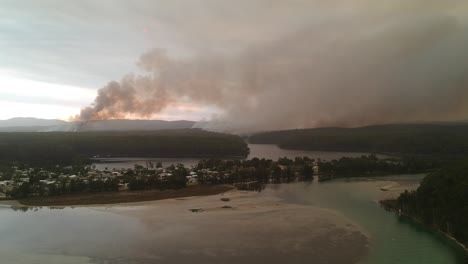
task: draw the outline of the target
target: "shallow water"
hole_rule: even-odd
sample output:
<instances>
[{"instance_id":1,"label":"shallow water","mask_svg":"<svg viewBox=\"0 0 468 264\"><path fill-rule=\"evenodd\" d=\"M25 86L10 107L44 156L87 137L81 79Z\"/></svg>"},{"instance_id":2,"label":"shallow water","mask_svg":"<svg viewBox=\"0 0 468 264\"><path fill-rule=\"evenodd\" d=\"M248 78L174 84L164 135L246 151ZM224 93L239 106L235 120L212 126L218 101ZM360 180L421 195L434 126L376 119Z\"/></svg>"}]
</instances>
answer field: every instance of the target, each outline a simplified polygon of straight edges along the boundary
<instances>
[{"instance_id":1,"label":"shallow water","mask_svg":"<svg viewBox=\"0 0 468 264\"><path fill-rule=\"evenodd\" d=\"M276 190L279 195L287 200L321 207L338 211L345 217L357 224L370 236L371 242L369 255L359 263L364 264L412 264L416 263L437 264L466 263L466 256L454 243L427 229L402 218L391 212L384 211L376 202L388 195L379 188L389 185L385 180L396 181L403 185L414 186L414 181L418 181L422 176L409 175L407 176L390 176L372 180L366 179L336 180L323 183L299 184L282 185Z\"/></svg>"},{"instance_id":2,"label":"shallow water","mask_svg":"<svg viewBox=\"0 0 468 264\"><path fill-rule=\"evenodd\" d=\"M192 245L212 257L217 254L236 254L239 250L243 252L243 259L233 258L216 259L213 263L304 263L334 263L323 259L317 259L312 255L285 252L273 254L275 247L281 242L307 239L318 227L312 223L296 220L290 230L279 236L267 228L261 236L262 251L247 249L259 243L258 236L254 235L263 225L258 221L267 223L271 219L277 219L280 215L268 215L229 219L207 218L201 222L191 222L190 219L165 217L167 212L155 205L111 208L76 208L54 209L45 208L25 211L15 211L7 207L0 207L0 264L15 264L122 263L170 263L158 258L158 254L168 254L177 248L189 253ZM404 264L425 263L461 264L466 262L463 252L446 239L380 208L377 201L393 193L380 191L381 187L395 186L394 182L398 182L396 191L402 191L405 186L414 187L423 176L393 176L370 179L335 180L328 182L300 183L268 186L258 197L270 196L282 198L288 203L311 207L319 207L336 212L344 219L352 221L370 238L369 253L359 264ZM250 145L252 157L275 159L282 157L306 156L328 160L335 159L345 156L360 156L364 153L324 152L282 150L273 145ZM147 159L132 158L97 164L99 168L127 168L137 164L144 165ZM333 245L325 243L328 238L324 237L318 242L313 239L309 241L311 249L328 250L329 255L340 254ZM188 166L197 164L198 159L150 159L156 162L161 161L166 165L182 163ZM186 259L178 258L172 263L208 263L200 255ZM228 224L252 227L244 232L233 232L223 228ZM355 250L350 243L348 250ZM293 217L302 214L292 213Z\"/></svg>"},{"instance_id":3,"label":"shallow water","mask_svg":"<svg viewBox=\"0 0 468 264\"><path fill-rule=\"evenodd\" d=\"M277 243L289 241L294 245L313 235L316 228L324 227L306 218L289 218L303 215L297 212L282 214L263 215L258 214L224 217L211 217L208 213L176 215L171 217L170 207L163 208L156 204L151 206L120 207L112 208L93 208L37 209L24 212L5 207L0 207L0 263L136 263L182 263L190 259L190 263L236 263L228 260L231 253L233 258L244 263L259 263L267 260L271 263L285 263L280 261L286 259L291 263L330 263L325 261L314 260L315 255L290 253L294 258L288 259L287 252L277 252ZM370 238L369 253L359 264L390 264L437 263L452 264L465 263L463 253L446 240L429 231L380 208L376 202L387 194L378 188L388 185L391 180L410 185L419 180L422 176L395 176L371 180L367 179L339 180L322 183L300 183L268 186L258 197L278 197L284 200L286 204L294 204L308 207L318 207L333 211L357 225ZM294 220L286 225L288 229L279 234L273 230L265 229L263 223L268 223L280 217ZM322 245L323 255L333 254L336 249L325 236L319 241L312 239L305 244L316 249ZM175 261L163 261L157 257L162 254L169 254L167 259L171 259L170 253L175 249L190 253L192 245L194 252L204 252L186 259L177 256ZM260 244L261 248L249 251L250 246ZM283 228L285 225L278 222L272 226ZM206 262L214 257L219 256L218 261ZM281 249L291 250L286 243ZM333 226L326 230L333 235ZM242 258L237 255L241 250ZM205 217L201 222L199 217Z\"/></svg>"},{"instance_id":4,"label":"shallow water","mask_svg":"<svg viewBox=\"0 0 468 264\"><path fill-rule=\"evenodd\" d=\"M227 203L218 200L224 196L200 197L195 199L162 201L145 205L128 207L120 206L110 208L100 207L93 208L37 209L24 212L4 208L0 209L0 247L1 263L132 263L136 264L155 263L193 263L197 264L218 263L309 263L311 259L317 264L325 264L330 263L347 264L349 259L358 260L366 250L365 245L367 240L357 229L346 225L347 221L325 211L311 207L286 204L278 205L279 199L266 194L235 192L231 195L233 209L223 209L219 206ZM201 206L206 211L198 213L189 212L190 206ZM333 254L336 249L349 253L339 255Z\"/></svg>"}]
</instances>

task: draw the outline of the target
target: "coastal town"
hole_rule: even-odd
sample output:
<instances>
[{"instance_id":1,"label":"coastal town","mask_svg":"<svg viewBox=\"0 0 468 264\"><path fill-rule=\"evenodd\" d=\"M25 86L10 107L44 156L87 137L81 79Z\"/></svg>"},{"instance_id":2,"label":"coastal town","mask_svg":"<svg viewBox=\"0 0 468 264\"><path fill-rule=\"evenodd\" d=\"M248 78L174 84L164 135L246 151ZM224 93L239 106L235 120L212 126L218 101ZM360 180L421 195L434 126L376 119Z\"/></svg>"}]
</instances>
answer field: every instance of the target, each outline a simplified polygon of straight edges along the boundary
<instances>
[{"instance_id":1,"label":"coastal town","mask_svg":"<svg viewBox=\"0 0 468 264\"><path fill-rule=\"evenodd\" d=\"M247 182L277 183L288 182L301 178L311 179L313 174L317 174L319 162L306 158L298 158L294 161L285 158L275 162L263 159L242 160L206 160L200 161L198 165L187 168L182 164L173 165L163 168L162 164L149 161L144 165L136 165L132 168L124 169L110 169L98 170L95 165L83 165L62 167L57 166L52 169L13 166L6 171L0 172L0 194L5 198L16 198L59 195L68 193L87 192L120 191L129 191L151 189L176 189L199 184L239 184Z\"/></svg>"},{"instance_id":2,"label":"coastal town","mask_svg":"<svg viewBox=\"0 0 468 264\"><path fill-rule=\"evenodd\" d=\"M196 172L187 169L180 165L164 168L159 164L154 164L151 162L147 162L147 167L136 165L131 169L111 169L97 170L96 166L88 165L62 167L58 166L52 170L48 169L23 167L13 166L9 172L0 172L0 197L13 198L55 195L68 193L83 192L122 191L141 189L137 183L144 180L158 182L162 188L165 184L177 182L179 176L179 181L189 184L197 184L197 178Z\"/></svg>"},{"instance_id":3,"label":"coastal town","mask_svg":"<svg viewBox=\"0 0 468 264\"><path fill-rule=\"evenodd\" d=\"M214 159L202 160L196 165L188 168L181 164L172 165L165 167L160 163L148 161L143 165L136 164L133 168L118 169L114 168L97 169L95 165L83 164L63 167L58 165L47 168L28 167L24 165L10 166L0 172L0 194L3 199L19 199L28 197L55 196L73 193L84 193L130 191L180 189L188 186L199 185L232 185L240 189L260 189L259 185L266 184L288 183L296 181L305 181L312 180L316 175L319 181L329 180L335 177L360 176L370 176L389 173L416 173L430 168L431 164L419 164L415 161L380 159L373 155L352 158L345 158L329 161L311 159L307 157L296 157L295 159L281 158L276 161L256 158L248 160L228 160Z\"/></svg>"}]
</instances>

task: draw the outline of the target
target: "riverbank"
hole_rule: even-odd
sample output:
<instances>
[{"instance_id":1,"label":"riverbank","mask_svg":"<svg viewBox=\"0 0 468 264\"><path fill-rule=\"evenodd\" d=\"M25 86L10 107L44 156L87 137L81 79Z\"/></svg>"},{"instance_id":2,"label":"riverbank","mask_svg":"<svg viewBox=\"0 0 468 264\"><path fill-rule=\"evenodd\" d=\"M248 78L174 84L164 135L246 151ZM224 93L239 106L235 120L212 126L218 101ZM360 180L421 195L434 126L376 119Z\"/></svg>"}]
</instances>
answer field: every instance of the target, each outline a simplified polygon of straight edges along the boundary
<instances>
[{"instance_id":1,"label":"riverbank","mask_svg":"<svg viewBox=\"0 0 468 264\"><path fill-rule=\"evenodd\" d=\"M397 200L395 199L385 199L387 200L383 200L379 201L379 203L385 210L393 212L399 215L399 217L403 217L438 234L451 241L456 244L459 248L463 250L467 256L468 258L468 247L464 244L449 234L431 226L429 226L425 224L421 221L416 218L402 212L400 210L397 205Z\"/></svg>"},{"instance_id":2,"label":"riverbank","mask_svg":"<svg viewBox=\"0 0 468 264\"><path fill-rule=\"evenodd\" d=\"M92 205L130 203L169 199L198 196L206 196L220 194L233 189L233 186L225 185L195 185L176 190L165 190L131 191L109 192L87 193L70 194L57 196L35 197L17 200L5 201L0 201L0 204L15 206L69 206Z\"/></svg>"}]
</instances>

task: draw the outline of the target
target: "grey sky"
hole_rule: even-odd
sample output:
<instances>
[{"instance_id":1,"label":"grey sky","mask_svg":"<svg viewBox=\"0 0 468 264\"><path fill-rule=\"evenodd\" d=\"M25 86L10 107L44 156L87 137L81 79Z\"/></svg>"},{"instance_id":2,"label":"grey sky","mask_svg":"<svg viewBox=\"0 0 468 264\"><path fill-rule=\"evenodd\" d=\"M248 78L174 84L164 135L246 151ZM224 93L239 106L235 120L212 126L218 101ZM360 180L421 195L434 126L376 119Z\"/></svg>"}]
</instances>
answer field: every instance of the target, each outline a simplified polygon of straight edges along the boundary
<instances>
[{"instance_id":1,"label":"grey sky","mask_svg":"<svg viewBox=\"0 0 468 264\"><path fill-rule=\"evenodd\" d=\"M0 119L31 112L30 116L67 118L92 102L97 90L112 80L120 80L129 73L141 73L136 64L141 55L155 48L165 49L176 67L183 67L177 61L185 61L194 67L219 67L230 71L222 81L219 76L209 82L218 85L211 90L194 86L195 91L175 87L168 90L175 97L183 97L182 108L172 100L165 111L175 118L208 118L214 115L224 116L224 120L236 123L249 117L251 121L237 126L242 127L285 128L324 125L359 125L371 123L438 119L449 120L465 117L468 109L463 83L467 65L464 61L468 39L467 27L468 5L465 1L415 0L395 0L385 1L363 0L240 0L234 1L212 0L81 0L0 0L0 103L11 110ZM205 57L212 61L209 65L192 61L193 57ZM288 104L287 111L278 111L279 104ZM422 109L421 104L432 104L432 110ZM200 70L207 78L211 72L208 68ZM252 69L251 73L241 76L244 69ZM389 101L393 101L400 111L395 111ZM197 91L218 96L202 96Z\"/></svg>"}]
</instances>

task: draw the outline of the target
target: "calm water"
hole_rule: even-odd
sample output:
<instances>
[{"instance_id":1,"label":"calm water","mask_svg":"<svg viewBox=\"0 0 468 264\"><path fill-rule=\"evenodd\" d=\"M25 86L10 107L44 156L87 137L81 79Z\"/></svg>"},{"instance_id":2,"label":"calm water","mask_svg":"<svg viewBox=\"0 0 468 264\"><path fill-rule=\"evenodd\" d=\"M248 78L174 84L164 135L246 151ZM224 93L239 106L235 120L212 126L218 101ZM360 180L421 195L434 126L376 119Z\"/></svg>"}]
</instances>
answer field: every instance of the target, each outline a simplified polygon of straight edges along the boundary
<instances>
[{"instance_id":1,"label":"calm water","mask_svg":"<svg viewBox=\"0 0 468 264\"><path fill-rule=\"evenodd\" d=\"M196 236L186 236L186 230L199 230L188 220L165 218L164 212L159 220L153 220L142 217L132 217L130 212L157 212L158 206L148 207L121 207L117 209L95 208L36 209L25 212L13 210L7 207L0 207L0 264L21 263L27 264L56 263L64 264L73 263L81 264L86 263L160 263L154 252L160 250L169 251L181 244L196 245L196 242L186 242L192 239L206 239L207 233ZM322 183L315 182L268 186L260 195L272 195L284 198L287 202L320 207L333 210L355 223L370 237L370 246L369 255L358 264L412 264L416 263L435 264L458 264L466 263L463 253L448 241L425 229L399 218L394 214L385 211L378 206L377 201L389 193L380 191L380 187L389 185L389 180L396 181L405 186L411 186L418 182L423 176L395 176L370 180L366 179L338 180ZM251 157L269 158L307 156L314 158L331 159L347 156L358 156L363 154L357 153L286 151L271 145L251 145ZM207 221L204 226L205 230L222 226L226 223L215 218ZM106 165L115 165L132 167L135 162L145 162L139 158ZM158 159L168 163L186 162L196 164L197 160ZM230 233L231 241L242 241L242 234ZM254 252L248 262L257 263ZM222 238L224 228L218 228ZM268 237L263 237L264 241L270 241ZM186 259L175 263L186 263Z\"/></svg>"},{"instance_id":2,"label":"calm water","mask_svg":"<svg viewBox=\"0 0 468 264\"><path fill-rule=\"evenodd\" d=\"M275 145L265 144L249 144L250 153L247 159L250 159L255 157L276 160L279 158L284 157L292 158L305 156L316 159L328 160L337 159L344 157L357 157L368 154L367 153L347 152L337 152L315 151L287 150L281 149ZM111 169L133 168L134 164L145 165L147 161L151 161L155 163L160 162L166 167L172 164L181 163L188 167L196 165L201 159L185 158L182 159L178 158L106 158L108 159L103 159L98 163L94 163L97 169L102 170L106 168ZM378 155L378 157L388 157L383 155Z\"/></svg>"},{"instance_id":3,"label":"calm water","mask_svg":"<svg viewBox=\"0 0 468 264\"><path fill-rule=\"evenodd\" d=\"M94 208L39 209L23 212L0 207L0 263L95 263L158 263L152 254L159 249L169 250L183 243L187 243L187 239L203 239L187 235L183 230L189 230L191 222L168 218L163 228L150 224L151 220L144 217L131 217L124 213L115 213L116 209ZM379 188L389 183L381 180L370 180L356 179L351 181L339 180L323 183L302 183L269 186L261 195L275 195L283 198L288 202L321 207L334 210L355 223L370 237L370 254L359 264L412 264L416 263L435 264L465 263L463 254L444 239L422 228L381 209L375 202L385 194ZM158 210L158 207L122 207L117 210L121 212L127 211ZM204 227L209 229L223 226L225 222L210 218ZM386 178L412 182L415 178L401 177L388 177ZM240 235L230 233L230 237L233 241L244 238ZM167 236L173 240L168 242Z\"/></svg>"},{"instance_id":4,"label":"calm water","mask_svg":"<svg viewBox=\"0 0 468 264\"><path fill-rule=\"evenodd\" d=\"M288 200L335 210L351 220L362 228L371 238L370 255L359 264L412 264L416 263L435 264L466 263L466 258L462 250L458 249L452 242L407 220L402 219L395 214L384 210L378 206L377 201L385 197L386 193L381 191L380 188L389 184L383 179L396 180L403 184L410 184L423 176L409 176L393 176L371 180L362 179L344 180L338 180L322 183L281 185L277 190L278 194Z\"/></svg>"}]
</instances>

